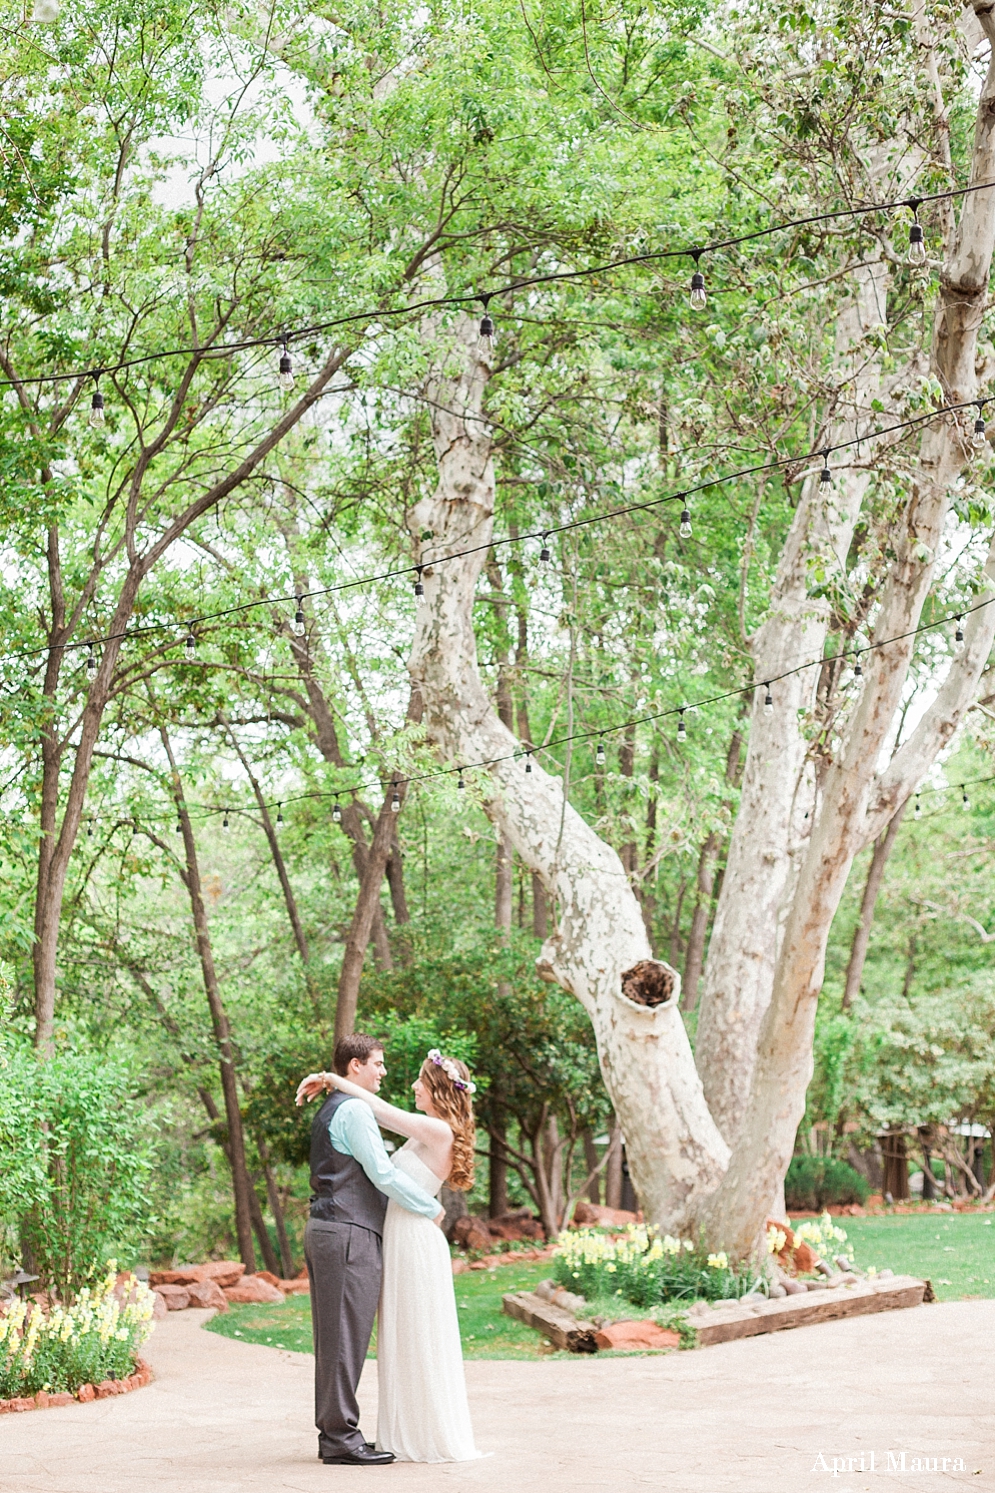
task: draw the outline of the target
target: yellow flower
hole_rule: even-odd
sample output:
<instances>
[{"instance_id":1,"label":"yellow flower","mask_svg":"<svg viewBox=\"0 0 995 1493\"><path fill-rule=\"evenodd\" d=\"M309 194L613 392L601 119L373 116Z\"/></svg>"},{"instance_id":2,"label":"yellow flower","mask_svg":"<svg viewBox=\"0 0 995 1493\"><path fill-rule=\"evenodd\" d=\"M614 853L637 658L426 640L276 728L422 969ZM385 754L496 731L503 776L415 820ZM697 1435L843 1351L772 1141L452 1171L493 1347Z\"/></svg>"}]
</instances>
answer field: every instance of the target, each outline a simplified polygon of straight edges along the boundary
<instances>
[{"instance_id":1,"label":"yellow flower","mask_svg":"<svg viewBox=\"0 0 995 1493\"><path fill-rule=\"evenodd\" d=\"M717 1253L709 1254L707 1262L709 1268L725 1270L728 1266L728 1262L726 1252Z\"/></svg>"}]
</instances>

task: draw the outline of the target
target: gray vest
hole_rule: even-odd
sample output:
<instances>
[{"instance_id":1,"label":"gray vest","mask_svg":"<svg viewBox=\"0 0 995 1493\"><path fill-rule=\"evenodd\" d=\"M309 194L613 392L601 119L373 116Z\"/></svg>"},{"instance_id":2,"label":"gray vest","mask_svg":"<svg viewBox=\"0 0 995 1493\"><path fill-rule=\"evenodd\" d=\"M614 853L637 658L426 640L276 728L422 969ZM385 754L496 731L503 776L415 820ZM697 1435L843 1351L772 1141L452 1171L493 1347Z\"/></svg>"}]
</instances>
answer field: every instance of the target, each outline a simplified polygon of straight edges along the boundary
<instances>
[{"instance_id":1,"label":"gray vest","mask_svg":"<svg viewBox=\"0 0 995 1493\"><path fill-rule=\"evenodd\" d=\"M336 1151L331 1141L329 1127L336 1110L350 1096L334 1090L315 1116L312 1126L310 1152L311 1218L325 1221L358 1225L381 1236L388 1200L371 1182L356 1159Z\"/></svg>"}]
</instances>

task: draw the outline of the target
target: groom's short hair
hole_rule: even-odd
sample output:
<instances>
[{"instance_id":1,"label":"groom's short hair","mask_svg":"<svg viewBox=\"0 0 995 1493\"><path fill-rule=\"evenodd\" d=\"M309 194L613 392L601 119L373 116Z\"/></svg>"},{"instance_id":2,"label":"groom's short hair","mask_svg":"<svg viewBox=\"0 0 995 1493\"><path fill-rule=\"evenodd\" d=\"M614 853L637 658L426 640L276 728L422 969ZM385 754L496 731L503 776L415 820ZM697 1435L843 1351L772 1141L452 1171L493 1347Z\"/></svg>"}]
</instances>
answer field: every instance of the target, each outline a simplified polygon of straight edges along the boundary
<instances>
[{"instance_id":1,"label":"groom's short hair","mask_svg":"<svg viewBox=\"0 0 995 1493\"><path fill-rule=\"evenodd\" d=\"M333 1058L333 1070L340 1076L346 1076L350 1061L355 1059L364 1065L375 1051L383 1052L383 1042L366 1034L355 1033L339 1039L336 1043Z\"/></svg>"}]
</instances>

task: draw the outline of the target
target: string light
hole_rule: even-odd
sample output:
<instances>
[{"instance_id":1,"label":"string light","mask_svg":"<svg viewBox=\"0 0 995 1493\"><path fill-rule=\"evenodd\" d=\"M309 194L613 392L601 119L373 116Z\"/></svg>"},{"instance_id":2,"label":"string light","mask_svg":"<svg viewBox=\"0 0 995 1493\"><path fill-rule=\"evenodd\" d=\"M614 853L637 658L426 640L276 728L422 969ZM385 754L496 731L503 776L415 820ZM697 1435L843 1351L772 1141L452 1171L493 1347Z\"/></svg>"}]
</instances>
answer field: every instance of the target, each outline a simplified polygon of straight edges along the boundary
<instances>
[{"instance_id":1,"label":"string light","mask_svg":"<svg viewBox=\"0 0 995 1493\"><path fill-rule=\"evenodd\" d=\"M922 199L914 198L909 200L908 205L913 208L914 218L909 230L909 245L907 257L909 264L916 268L921 268L927 264L927 256L924 241L923 229L918 219L918 211Z\"/></svg>"},{"instance_id":2,"label":"string light","mask_svg":"<svg viewBox=\"0 0 995 1493\"><path fill-rule=\"evenodd\" d=\"M284 818L282 814L282 802L278 804L278 810L276 818L276 824L278 828L282 826L284 822Z\"/></svg>"},{"instance_id":3,"label":"string light","mask_svg":"<svg viewBox=\"0 0 995 1493\"><path fill-rule=\"evenodd\" d=\"M825 489L833 484L833 478L828 459L830 452L828 448L820 453L823 459L823 465L820 475L820 488Z\"/></svg>"},{"instance_id":4,"label":"string light","mask_svg":"<svg viewBox=\"0 0 995 1493\"><path fill-rule=\"evenodd\" d=\"M679 744L686 741L687 734L685 720L685 707L681 707L679 711L677 727L677 740Z\"/></svg>"},{"instance_id":5,"label":"string light","mask_svg":"<svg viewBox=\"0 0 995 1493\"><path fill-rule=\"evenodd\" d=\"M863 677L863 671L859 652L855 659L853 672L855 680L860 681Z\"/></svg>"},{"instance_id":6,"label":"string light","mask_svg":"<svg viewBox=\"0 0 995 1493\"><path fill-rule=\"evenodd\" d=\"M694 250L691 255L694 262L695 268L691 278L690 289L690 306L692 310L699 311L706 309L707 300L704 277L700 269L700 250Z\"/></svg>"},{"instance_id":7,"label":"string light","mask_svg":"<svg viewBox=\"0 0 995 1493\"><path fill-rule=\"evenodd\" d=\"M768 717L773 715L773 697L771 691L770 683L768 682L764 685L765 693L763 705L764 713Z\"/></svg>"},{"instance_id":8,"label":"string light","mask_svg":"<svg viewBox=\"0 0 995 1493\"><path fill-rule=\"evenodd\" d=\"M393 813L399 813L401 808L401 802L396 779L393 784L393 789L390 808Z\"/></svg>"},{"instance_id":9,"label":"string light","mask_svg":"<svg viewBox=\"0 0 995 1493\"><path fill-rule=\"evenodd\" d=\"M465 784L462 766L458 770L458 780L456 786L458 790L465 790Z\"/></svg>"},{"instance_id":10,"label":"string light","mask_svg":"<svg viewBox=\"0 0 995 1493\"><path fill-rule=\"evenodd\" d=\"M495 336L495 324L489 312L489 307L490 295L479 297L483 305L483 315L480 323L479 332L480 337L489 341Z\"/></svg>"},{"instance_id":11,"label":"string light","mask_svg":"<svg viewBox=\"0 0 995 1493\"><path fill-rule=\"evenodd\" d=\"M687 499L686 495L681 495L684 500L684 505L681 513L679 531L681 537L688 540L692 535L692 528L691 515L687 503Z\"/></svg>"},{"instance_id":12,"label":"string light","mask_svg":"<svg viewBox=\"0 0 995 1493\"><path fill-rule=\"evenodd\" d=\"M424 586L422 578L423 574L423 566L419 564L416 568L416 576L414 584L414 595L417 602L421 602L425 596Z\"/></svg>"},{"instance_id":13,"label":"string light","mask_svg":"<svg viewBox=\"0 0 995 1493\"><path fill-rule=\"evenodd\" d=\"M303 598L299 593L296 598L296 610L294 620L294 631L299 636L303 636L305 629L305 618L303 610Z\"/></svg>"},{"instance_id":14,"label":"string light","mask_svg":"<svg viewBox=\"0 0 995 1493\"><path fill-rule=\"evenodd\" d=\"M959 614L956 619L957 625L954 637L954 641L955 651L959 652L962 650L964 642L964 634L962 622L962 618Z\"/></svg>"},{"instance_id":15,"label":"string light","mask_svg":"<svg viewBox=\"0 0 995 1493\"><path fill-rule=\"evenodd\" d=\"M964 811L969 811L971 806L966 790L966 786L962 784L962 807Z\"/></svg>"},{"instance_id":16,"label":"string light","mask_svg":"<svg viewBox=\"0 0 995 1493\"><path fill-rule=\"evenodd\" d=\"M283 338L282 351L279 362L278 377L278 382L281 389L287 392L293 391L295 380L287 339Z\"/></svg>"},{"instance_id":17,"label":"string light","mask_svg":"<svg viewBox=\"0 0 995 1493\"><path fill-rule=\"evenodd\" d=\"M972 443L976 451L984 448L987 442L986 431L986 423L984 417L984 401L978 401L978 415L974 423Z\"/></svg>"},{"instance_id":18,"label":"string light","mask_svg":"<svg viewBox=\"0 0 995 1493\"><path fill-rule=\"evenodd\" d=\"M175 825L174 831L177 835L182 833L182 825L180 821L177 821Z\"/></svg>"},{"instance_id":19,"label":"string light","mask_svg":"<svg viewBox=\"0 0 995 1493\"><path fill-rule=\"evenodd\" d=\"M336 824L340 824L342 819L342 811L337 797L336 796L332 811L332 821Z\"/></svg>"},{"instance_id":20,"label":"string light","mask_svg":"<svg viewBox=\"0 0 995 1493\"><path fill-rule=\"evenodd\" d=\"M548 536L546 532L542 533L542 546L539 557L540 561L547 563L551 560L551 553L548 544Z\"/></svg>"},{"instance_id":21,"label":"string light","mask_svg":"<svg viewBox=\"0 0 995 1493\"><path fill-rule=\"evenodd\" d=\"M87 642L87 647L86 668L87 672L90 676L94 675L97 669L97 660L93 642Z\"/></svg>"},{"instance_id":22,"label":"string light","mask_svg":"<svg viewBox=\"0 0 995 1493\"><path fill-rule=\"evenodd\" d=\"M606 756L603 736L599 736L595 756L595 762L598 767L604 767L606 760Z\"/></svg>"},{"instance_id":23,"label":"string light","mask_svg":"<svg viewBox=\"0 0 995 1493\"><path fill-rule=\"evenodd\" d=\"M193 657L196 650L196 637L191 630L187 635L185 641L185 647L188 658Z\"/></svg>"},{"instance_id":24,"label":"string light","mask_svg":"<svg viewBox=\"0 0 995 1493\"><path fill-rule=\"evenodd\" d=\"M921 817L921 811L920 794L917 790L915 797L914 814L914 820L919 820Z\"/></svg>"},{"instance_id":25,"label":"string light","mask_svg":"<svg viewBox=\"0 0 995 1493\"><path fill-rule=\"evenodd\" d=\"M94 834L93 820L88 821L87 834L87 838L92 838Z\"/></svg>"},{"instance_id":26,"label":"string light","mask_svg":"<svg viewBox=\"0 0 995 1493\"><path fill-rule=\"evenodd\" d=\"M230 829L229 820L229 811L225 809L222 824L222 829L226 831Z\"/></svg>"},{"instance_id":27,"label":"string light","mask_svg":"<svg viewBox=\"0 0 995 1493\"><path fill-rule=\"evenodd\" d=\"M527 749L525 756L525 767L524 769L526 774L532 774L533 769L532 764L532 753L531 749Z\"/></svg>"},{"instance_id":28,"label":"string light","mask_svg":"<svg viewBox=\"0 0 995 1493\"><path fill-rule=\"evenodd\" d=\"M558 270L510 280L501 288L484 296L476 292L428 298L394 307L378 306L299 329L296 336L313 336L360 322L381 322L386 318L415 316L427 310L444 306L463 306L480 301L486 305L493 294L568 281L598 279L617 269L659 262L690 255L697 265L700 254L737 247L800 228L887 213L904 206L917 209L921 204L954 200L991 188L995 181L982 181L917 197L870 203L807 216L801 219L785 220L730 238L710 242L698 249L675 248L625 256L577 270ZM166 349L122 360L102 370L111 373L154 362L204 351L190 346ZM0 381L0 387L75 381L93 372L87 369ZM229 356L236 352L273 345L274 340L286 344L286 336L277 339L271 336L247 339L215 350L214 356ZM35 0L38 5L54 6L58 0ZM704 298L694 309L704 308Z\"/></svg>"},{"instance_id":29,"label":"string light","mask_svg":"<svg viewBox=\"0 0 995 1493\"><path fill-rule=\"evenodd\" d=\"M88 420L89 425L96 430L105 425L105 409L103 395L97 385L94 390L91 400L91 405Z\"/></svg>"}]
</instances>

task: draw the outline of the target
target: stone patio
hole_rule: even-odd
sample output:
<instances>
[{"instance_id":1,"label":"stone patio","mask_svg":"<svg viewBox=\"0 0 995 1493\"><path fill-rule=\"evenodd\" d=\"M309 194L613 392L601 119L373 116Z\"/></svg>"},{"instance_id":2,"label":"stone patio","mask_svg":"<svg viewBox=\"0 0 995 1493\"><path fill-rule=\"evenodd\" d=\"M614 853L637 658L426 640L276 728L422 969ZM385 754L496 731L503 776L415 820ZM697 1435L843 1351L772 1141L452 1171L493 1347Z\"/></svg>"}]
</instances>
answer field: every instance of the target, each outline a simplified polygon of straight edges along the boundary
<instances>
[{"instance_id":1,"label":"stone patio","mask_svg":"<svg viewBox=\"0 0 995 1493\"><path fill-rule=\"evenodd\" d=\"M476 1463L438 1466L399 1464L383 1469L325 1468L317 1461L311 1415L312 1361L303 1355L241 1343L200 1330L208 1312L177 1312L159 1325L146 1350L157 1379L151 1386L117 1399L5 1417L0 1422L0 1489L8 1493L302 1493L331 1488L347 1493L376 1484L397 1493L444 1489L480 1493L617 1493L650 1487L681 1493L809 1493L860 1493L902 1486L926 1491L955 1485L995 1491L995 1417L991 1408L995 1301L978 1299L833 1322L687 1353L645 1358L574 1358L568 1361L473 1361L466 1368L479 1447L494 1454ZM370 1363L361 1388L365 1431L375 1430L376 1370ZM906 1472L888 1469L888 1452L905 1455ZM833 1475L833 1458L853 1458L853 1470ZM916 1470L913 1458L938 1459L936 1471Z\"/></svg>"}]
</instances>

